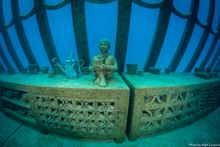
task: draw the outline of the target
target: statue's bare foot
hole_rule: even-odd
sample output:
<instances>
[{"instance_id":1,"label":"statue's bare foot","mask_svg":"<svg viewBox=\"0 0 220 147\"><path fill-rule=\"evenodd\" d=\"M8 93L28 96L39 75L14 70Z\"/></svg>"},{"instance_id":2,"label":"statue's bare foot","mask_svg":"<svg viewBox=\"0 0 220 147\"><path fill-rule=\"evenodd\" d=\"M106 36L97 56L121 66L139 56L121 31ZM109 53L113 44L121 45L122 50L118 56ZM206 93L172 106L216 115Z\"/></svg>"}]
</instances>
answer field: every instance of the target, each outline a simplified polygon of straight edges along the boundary
<instances>
[{"instance_id":1,"label":"statue's bare foot","mask_svg":"<svg viewBox=\"0 0 220 147\"><path fill-rule=\"evenodd\" d=\"M107 85L105 80L101 80L103 81L100 81L98 85L102 87L106 87Z\"/></svg>"},{"instance_id":2,"label":"statue's bare foot","mask_svg":"<svg viewBox=\"0 0 220 147\"><path fill-rule=\"evenodd\" d=\"M100 74L100 79L99 86L106 87L107 86L105 78L103 74L101 76Z\"/></svg>"},{"instance_id":3,"label":"statue's bare foot","mask_svg":"<svg viewBox=\"0 0 220 147\"><path fill-rule=\"evenodd\" d=\"M94 82L95 84L99 84L100 82L100 77L98 76Z\"/></svg>"}]
</instances>

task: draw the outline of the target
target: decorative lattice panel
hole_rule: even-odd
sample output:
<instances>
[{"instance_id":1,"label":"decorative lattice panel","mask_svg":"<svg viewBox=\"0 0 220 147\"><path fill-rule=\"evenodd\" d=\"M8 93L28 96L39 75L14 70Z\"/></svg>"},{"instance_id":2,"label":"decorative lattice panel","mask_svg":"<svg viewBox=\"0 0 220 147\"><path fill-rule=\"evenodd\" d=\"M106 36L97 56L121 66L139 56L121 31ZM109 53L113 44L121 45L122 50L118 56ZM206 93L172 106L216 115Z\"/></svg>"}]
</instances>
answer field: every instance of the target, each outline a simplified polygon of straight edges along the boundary
<instances>
[{"instance_id":1,"label":"decorative lattice panel","mask_svg":"<svg viewBox=\"0 0 220 147\"><path fill-rule=\"evenodd\" d=\"M36 118L37 118L40 125L49 130L53 130L60 131L66 134L71 134L75 136L86 136L95 137L102 136L102 138L113 138L120 134L120 127L125 124L121 124L120 119L124 117L120 109L116 109L116 101L112 99L106 100L99 100L99 101L92 99L83 100L75 98L74 99L68 98L63 98L51 96L41 95L33 95L31 100L33 110Z\"/></svg>"},{"instance_id":2,"label":"decorative lattice panel","mask_svg":"<svg viewBox=\"0 0 220 147\"><path fill-rule=\"evenodd\" d=\"M203 97L204 93L202 90L194 90L196 91L191 91L176 93L164 95L144 96L144 103L142 111L142 115L140 123L140 131L142 131L148 133L159 129L163 129L173 125L178 124L179 121L184 121L185 119L189 119L194 116L198 114L197 110L199 109L201 101L201 97Z\"/></svg>"},{"instance_id":3,"label":"decorative lattice panel","mask_svg":"<svg viewBox=\"0 0 220 147\"><path fill-rule=\"evenodd\" d=\"M175 87L151 88L134 89L134 100L132 106L131 124L129 136L130 139L134 139L140 136L144 136L149 135L166 130L172 129L192 122L219 106L220 102L220 84L217 82L213 83L184 86Z\"/></svg>"}]
</instances>

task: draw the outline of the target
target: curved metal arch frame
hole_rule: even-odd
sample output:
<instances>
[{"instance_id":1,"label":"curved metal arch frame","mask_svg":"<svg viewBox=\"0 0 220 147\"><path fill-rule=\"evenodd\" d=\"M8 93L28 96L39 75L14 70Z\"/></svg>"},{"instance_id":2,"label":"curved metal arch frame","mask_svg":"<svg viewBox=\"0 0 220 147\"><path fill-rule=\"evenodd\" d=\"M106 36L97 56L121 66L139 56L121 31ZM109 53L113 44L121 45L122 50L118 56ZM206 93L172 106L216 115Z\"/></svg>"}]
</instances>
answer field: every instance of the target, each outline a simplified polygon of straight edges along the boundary
<instances>
[{"instance_id":1,"label":"curved metal arch frame","mask_svg":"<svg viewBox=\"0 0 220 147\"><path fill-rule=\"evenodd\" d=\"M173 72L176 71L177 68L185 52L192 35L194 29L197 16L199 8L199 1L193 1L191 4L190 8L192 13L192 14L188 20L187 18L187 23L185 27L184 33L179 44L177 49L169 65L169 67Z\"/></svg>"},{"instance_id":2,"label":"curved metal arch frame","mask_svg":"<svg viewBox=\"0 0 220 147\"><path fill-rule=\"evenodd\" d=\"M7 70L4 68L6 67L4 67L2 62L0 62L0 72Z\"/></svg>"},{"instance_id":3,"label":"curved metal arch frame","mask_svg":"<svg viewBox=\"0 0 220 147\"><path fill-rule=\"evenodd\" d=\"M69 4L70 4L71 0L63 0L63 1L57 4L53 5L47 4L48 3L43 3L44 8L48 10L55 10L63 7Z\"/></svg>"},{"instance_id":4,"label":"curved metal arch frame","mask_svg":"<svg viewBox=\"0 0 220 147\"><path fill-rule=\"evenodd\" d=\"M17 33L18 39L19 40L23 50L24 54L26 57L29 63L29 64L33 64L37 65L38 69L39 67L39 66L35 57L33 53L29 43L27 39L27 37L24 31L24 27L23 26L22 21L19 16L20 11L19 9L18 0L14 0L12 1L11 2L12 12L14 21L15 29Z\"/></svg>"},{"instance_id":5,"label":"curved metal arch frame","mask_svg":"<svg viewBox=\"0 0 220 147\"><path fill-rule=\"evenodd\" d=\"M213 23L214 14L215 8L215 1L210 1L210 6L208 14L207 24L204 28L204 30L202 34L202 36L196 49L193 54L193 55L185 69L184 72L190 72L196 63L196 62L200 56L202 52L204 49L205 44L207 41L210 30ZM197 17L197 21L199 21L198 19Z\"/></svg>"},{"instance_id":6,"label":"curved metal arch frame","mask_svg":"<svg viewBox=\"0 0 220 147\"><path fill-rule=\"evenodd\" d=\"M220 45L217 49L216 53L214 54L212 59L210 63L207 68L210 68L212 70L216 62L220 56Z\"/></svg>"},{"instance_id":7,"label":"curved metal arch frame","mask_svg":"<svg viewBox=\"0 0 220 147\"><path fill-rule=\"evenodd\" d=\"M157 22L157 27L154 34L153 41L152 41L149 53L148 52L146 63L145 61L144 71L147 71L149 67L154 67L157 61L160 54L161 48L162 50L163 42L164 42L168 27L171 14L171 6L173 2L172 0L164 0L161 7L160 6L160 10Z\"/></svg>"},{"instance_id":8,"label":"curved metal arch frame","mask_svg":"<svg viewBox=\"0 0 220 147\"><path fill-rule=\"evenodd\" d=\"M164 6L165 1L170 2L172 3L169 7L169 13L172 13L176 15L181 18L193 21L193 25L197 24L205 30L206 34L204 37L201 37L199 45L199 47L201 51L204 47L204 43L207 39L207 37L206 37L208 33L212 33L215 37L216 41L220 36L219 30L218 28L216 33L210 25L210 20L212 20L213 15L211 15L211 11L213 11L211 7L209 9L209 13L206 22L204 24L200 22L197 15L192 16L195 8L192 7L195 5L195 1L196 0L192 1L190 8L190 12L186 14L184 14L179 11L175 8L172 2L172 0L162 0L159 2L154 4L150 3L144 2L141 0L129 0L130 2L128 3L134 3L146 8L154 9L158 8L162 9L165 5ZM129 31L130 19L130 13L128 9L129 14L126 23L122 22L120 23L118 22L117 30L116 45L116 50L115 54L119 61L120 70L118 71L123 71L125 62L127 46L128 37L128 33L123 35L125 35L123 39L119 39L119 37L122 32L120 34L120 28L121 30L124 26L128 32ZM79 0L63 0L63 1L59 3L54 5L50 5L45 3L44 0L39 0L41 2L41 6L43 9L50 10L55 10L63 7L69 4L74 1L79 2L81 1ZM36 12L37 7L35 5L28 14L24 15L19 14L18 18L16 19L24 20L29 18L38 13ZM12 20L7 24L3 24L0 28L0 33L5 32L3 31L7 29L15 24L17 20L16 21L13 17ZM116 0L103 0L105 1L97 0L83 0L83 2L87 2L99 4L104 4L113 2ZM83 51L78 49L78 54L81 54L86 51L87 57L81 57L88 61L87 65L90 63L88 45L83 49ZM79 40L82 40L78 42L83 42L87 44L87 33L85 27L84 29L84 37ZM157 61L158 57L155 58L149 61L153 63L154 66ZM84 7L80 13L81 14L74 14L76 15L80 15L84 17L85 17L85 14L83 14L84 10ZM127 3L125 2L121 2L119 10ZM79 33L75 33L75 38L80 38ZM216 44L214 40L212 44L213 47L209 47L211 48L215 47ZM162 47L163 41L160 41L159 43L161 47L160 48ZM117 55L117 53L122 53L125 55ZM118 21L125 21L126 19L122 20L118 19ZM159 49L157 55L159 56L160 52ZM164 36L162 40L163 40L166 35L164 32ZM152 44L155 44L156 41L154 40ZM169 20L167 20L167 22L169 25ZM119 49L119 47L121 47L124 49ZM120 10L118 15L120 16ZM192 34L190 34L189 36L190 38ZM53 44L53 41L51 41L51 44ZM195 57L198 59L198 55ZM38 1L38 0L34 0L35 2ZM77 20L80 19L78 16ZM165 27L166 29L168 25ZM191 60L195 60L197 59L193 59ZM145 66L145 70L147 66ZM120 3L120 1L117 2ZM73 19L75 19L74 16ZM131 5L130 8L131 10ZM158 21L159 23L159 18ZM75 21L74 24L75 26ZM120 44L118 43L121 42ZM197 54L199 53L194 53ZM84 55L79 55L82 56ZM190 70L185 70L188 71Z\"/></svg>"},{"instance_id":9,"label":"curved metal arch frame","mask_svg":"<svg viewBox=\"0 0 220 147\"><path fill-rule=\"evenodd\" d=\"M115 2L117 0L86 0L87 2L99 4L105 4Z\"/></svg>"},{"instance_id":10,"label":"curved metal arch frame","mask_svg":"<svg viewBox=\"0 0 220 147\"><path fill-rule=\"evenodd\" d=\"M8 59L5 54L1 45L0 43L0 56L2 59L2 60L7 68L9 71L9 69L13 69L12 66L8 60Z\"/></svg>"},{"instance_id":11,"label":"curved metal arch frame","mask_svg":"<svg viewBox=\"0 0 220 147\"><path fill-rule=\"evenodd\" d=\"M144 2L141 0L134 0L131 2L135 2L134 3L146 8L159 8L163 6L164 0L160 0L160 2L154 4L150 3Z\"/></svg>"},{"instance_id":12,"label":"curved metal arch frame","mask_svg":"<svg viewBox=\"0 0 220 147\"><path fill-rule=\"evenodd\" d=\"M3 38L7 47L9 53L13 61L14 62L17 69L20 70L24 67L23 66L16 52L9 35L7 31L4 27L4 22L5 22L3 14L3 7L2 2L3 4L2 0L0 0L0 23L1 21L0 27L2 32L1 32L3 36Z\"/></svg>"}]
</instances>

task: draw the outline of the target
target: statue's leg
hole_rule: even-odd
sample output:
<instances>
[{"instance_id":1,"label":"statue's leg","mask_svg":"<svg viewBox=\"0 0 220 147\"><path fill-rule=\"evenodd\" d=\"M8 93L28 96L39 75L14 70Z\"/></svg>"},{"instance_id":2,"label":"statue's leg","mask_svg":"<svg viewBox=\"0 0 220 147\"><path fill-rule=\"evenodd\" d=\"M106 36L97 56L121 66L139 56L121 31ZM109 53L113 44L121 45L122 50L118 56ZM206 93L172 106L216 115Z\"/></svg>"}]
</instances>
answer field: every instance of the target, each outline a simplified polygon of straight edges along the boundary
<instances>
[{"instance_id":1,"label":"statue's leg","mask_svg":"<svg viewBox=\"0 0 220 147\"><path fill-rule=\"evenodd\" d=\"M106 74L106 78L107 80L111 80L113 77L114 72L112 71L107 71Z\"/></svg>"},{"instance_id":2,"label":"statue's leg","mask_svg":"<svg viewBox=\"0 0 220 147\"><path fill-rule=\"evenodd\" d=\"M94 82L95 84L99 84L101 80L100 77L100 71L96 71L95 73L96 79Z\"/></svg>"},{"instance_id":3,"label":"statue's leg","mask_svg":"<svg viewBox=\"0 0 220 147\"><path fill-rule=\"evenodd\" d=\"M104 72L100 72L100 79L99 86L106 87L107 85L104 74L102 73Z\"/></svg>"}]
</instances>

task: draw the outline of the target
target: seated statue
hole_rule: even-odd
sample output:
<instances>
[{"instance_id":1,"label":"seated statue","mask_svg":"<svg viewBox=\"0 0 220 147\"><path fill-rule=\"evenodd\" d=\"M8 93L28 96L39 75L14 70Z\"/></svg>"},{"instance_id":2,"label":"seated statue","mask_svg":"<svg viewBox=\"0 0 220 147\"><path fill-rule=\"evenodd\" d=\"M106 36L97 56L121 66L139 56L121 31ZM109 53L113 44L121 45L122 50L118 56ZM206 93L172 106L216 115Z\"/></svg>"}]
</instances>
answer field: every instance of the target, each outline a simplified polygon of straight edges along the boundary
<instances>
[{"instance_id":1,"label":"seated statue","mask_svg":"<svg viewBox=\"0 0 220 147\"><path fill-rule=\"evenodd\" d=\"M102 39L99 43L99 48L101 53L95 56L94 57L89 68L90 70L94 72L96 77L95 84L100 85L98 86L106 87L107 85L107 81L111 80L113 77L114 72L117 71L118 67L117 62L114 56L108 53L108 51L110 47L110 42L106 39Z\"/></svg>"}]
</instances>

